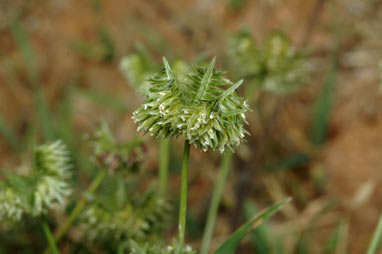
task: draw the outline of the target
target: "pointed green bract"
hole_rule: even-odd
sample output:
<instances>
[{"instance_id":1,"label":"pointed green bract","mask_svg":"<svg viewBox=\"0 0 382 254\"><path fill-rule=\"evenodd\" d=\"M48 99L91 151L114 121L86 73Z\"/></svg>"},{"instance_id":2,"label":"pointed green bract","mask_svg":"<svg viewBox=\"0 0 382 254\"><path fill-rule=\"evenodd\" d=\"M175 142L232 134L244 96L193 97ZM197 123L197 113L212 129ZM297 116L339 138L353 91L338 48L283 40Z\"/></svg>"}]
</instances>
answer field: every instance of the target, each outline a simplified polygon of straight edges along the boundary
<instances>
[{"instance_id":1,"label":"pointed green bract","mask_svg":"<svg viewBox=\"0 0 382 254\"><path fill-rule=\"evenodd\" d=\"M197 99L201 100L203 97L208 86L211 81L212 76L215 64L216 58L213 58L207 70L204 75L202 80L201 83L199 90L198 89Z\"/></svg>"}]
</instances>

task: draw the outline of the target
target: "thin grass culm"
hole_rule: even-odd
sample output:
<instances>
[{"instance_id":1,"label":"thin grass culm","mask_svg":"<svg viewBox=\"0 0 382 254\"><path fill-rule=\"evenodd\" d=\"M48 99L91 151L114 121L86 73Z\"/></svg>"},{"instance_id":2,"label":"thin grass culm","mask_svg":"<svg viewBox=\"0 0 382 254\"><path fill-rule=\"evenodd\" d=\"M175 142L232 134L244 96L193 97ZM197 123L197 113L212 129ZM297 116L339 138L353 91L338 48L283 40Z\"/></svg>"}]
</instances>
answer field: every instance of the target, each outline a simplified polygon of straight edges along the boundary
<instances>
[{"instance_id":1,"label":"thin grass culm","mask_svg":"<svg viewBox=\"0 0 382 254\"><path fill-rule=\"evenodd\" d=\"M46 221L42 221L42 229L43 231L49 246L52 251L53 254L59 254L59 251L56 245L56 243L53 235L51 231L47 222Z\"/></svg>"},{"instance_id":2,"label":"thin grass culm","mask_svg":"<svg viewBox=\"0 0 382 254\"><path fill-rule=\"evenodd\" d=\"M220 202L225 184L231 167L233 154L229 152L227 152L222 159L222 161L219 172L218 178L214 188L213 194L208 213L206 225L204 231L201 247L200 254L207 254L210 246L211 241L216 220L216 218Z\"/></svg>"},{"instance_id":3,"label":"thin grass culm","mask_svg":"<svg viewBox=\"0 0 382 254\"><path fill-rule=\"evenodd\" d=\"M190 150L190 145L188 140L186 138L184 145L184 150L182 166L181 173L181 183L180 204L179 212L178 229L178 234L179 248L178 252L180 253L184 246L185 233L186 225L187 201L187 187L188 173L188 169Z\"/></svg>"},{"instance_id":4,"label":"thin grass culm","mask_svg":"<svg viewBox=\"0 0 382 254\"><path fill-rule=\"evenodd\" d=\"M168 176L169 162L170 144L170 140L168 139L162 138L160 141L160 148L159 155L160 153L159 160L159 192L163 195L165 195L167 190Z\"/></svg>"}]
</instances>

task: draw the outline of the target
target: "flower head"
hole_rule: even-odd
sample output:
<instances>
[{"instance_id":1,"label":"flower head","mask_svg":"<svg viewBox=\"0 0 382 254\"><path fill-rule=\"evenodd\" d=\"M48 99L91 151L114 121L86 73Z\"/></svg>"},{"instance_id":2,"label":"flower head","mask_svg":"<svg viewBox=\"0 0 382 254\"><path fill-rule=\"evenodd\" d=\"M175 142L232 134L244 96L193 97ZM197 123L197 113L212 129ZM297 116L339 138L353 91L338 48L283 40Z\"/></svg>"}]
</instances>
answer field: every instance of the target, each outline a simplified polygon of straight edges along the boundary
<instances>
[{"instance_id":1,"label":"flower head","mask_svg":"<svg viewBox=\"0 0 382 254\"><path fill-rule=\"evenodd\" d=\"M60 140L52 143L42 145L36 148L35 153L35 166L36 170L40 173L45 174L56 176L68 176L68 169L71 167L70 162L69 153L64 144Z\"/></svg>"},{"instance_id":2,"label":"flower head","mask_svg":"<svg viewBox=\"0 0 382 254\"><path fill-rule=\"evenodd\" d=\"M234 91L242 84L242 80L234 84L223 76L224 72L214 69L215 59L212 60L208 68L204 68L199 66L194 66L193 70L187 74L185 79L179 79L177 75L173 72L166 59L163 58L165 68L150 80L150 86L146 95L146 100L133 114L133 119L138 125L138 131L142 130L156 137L162 137L183 136L196 146L200 147L205 151L209 150L207 149L224 151L227 147L233 151L244 139L244 134L248 133L243 126L246 123L245 114L249 109L247 103ZM224 90L224 86L230 87Z\"/></svg>"},{"instance_id":3,"label":"flower head","mask_svg":"<svg viewBox=\"0 0 382 254\"><path fill-rule=\"evenodd\" d=\"M6 173L6 181L2 182L0 186L0 220L7 223L19 221L24 214L30 214L34 216L38 216L46 212L49 208L53 208L56 205L62 205L65 197L72 193L67 179L69 175L68 170L70 167L70 161L66 147L59 141L53 143L42 145L35 149L34 160L34 170L28 175L21 175L10 173Z\"/></svg>"},{"instance_id":4,"label":"flower head","mask_svg":"<svg viewBox=\"0 0 382 254\"><path fill-rule=\"evenodd\" d=\"M12 188L6 187L0 190L0 219L5 222L12 222L19 221L24 213L25 207L20 197Z\"/></svg>"},{"instance_id":5,"label":"flower head","mask_svg":"<svg viewBox=\"0 0 382 254\"><path fill-rule=\"evenodd\" d=\"M39 215L46 212L47 209L52 209L55 205L62 206L64 203L64 197L68 196L71 192L71 189L68 183L63 179L51 176L41 176L37 184L36 188L34 192L33 209L33 215Z\"/></svg>"}]
</instances>

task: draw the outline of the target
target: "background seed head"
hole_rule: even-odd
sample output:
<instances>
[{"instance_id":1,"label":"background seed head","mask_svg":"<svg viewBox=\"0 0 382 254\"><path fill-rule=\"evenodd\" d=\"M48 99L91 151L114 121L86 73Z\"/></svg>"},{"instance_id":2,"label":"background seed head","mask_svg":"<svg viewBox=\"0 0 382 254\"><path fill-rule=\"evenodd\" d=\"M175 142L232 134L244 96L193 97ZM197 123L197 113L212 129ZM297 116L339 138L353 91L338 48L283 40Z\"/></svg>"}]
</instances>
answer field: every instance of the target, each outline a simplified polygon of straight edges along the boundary
<instances>
[{"instance_id":1,"label":"background seed head","mask_svg":"<svg viewBox=\"0 0 382 254\"><path fill-rule=\"evenodd\" d=\"M251 79L256 82L258 87L263 90L278 94L284 94L297 91L301 84L308 80L311 69L311 64L307 59L305 50L297 50L284 33L272 33L265 41L263 45L256 45L251 34L247 31L243 31L232 37L229 42L228 49L232 65L240 77L246 77Z\"/></svg>"},{"instance_id":2,"label":"background seed head","mask_svg":"<svg viewBox=\"0 0 382 254\"><path fill-rule=\"evenodd\" d=\"M0 219L5 222L9 223L10 222L15 222L20 220L25 209L25 207L21 199L17 193L13 190L8 187L1 190L0 191Z\"/></svg>"}]
</instances>

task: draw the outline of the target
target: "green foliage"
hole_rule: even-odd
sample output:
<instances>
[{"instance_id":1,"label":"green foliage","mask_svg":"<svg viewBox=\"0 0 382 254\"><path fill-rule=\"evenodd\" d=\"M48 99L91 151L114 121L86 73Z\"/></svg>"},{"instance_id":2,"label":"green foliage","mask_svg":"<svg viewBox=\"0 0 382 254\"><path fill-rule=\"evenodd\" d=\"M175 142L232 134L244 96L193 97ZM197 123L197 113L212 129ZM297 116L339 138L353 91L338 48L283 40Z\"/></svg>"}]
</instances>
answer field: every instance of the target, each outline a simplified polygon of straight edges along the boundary
<instances>
[{"instance_id":1,"label":"green foliage","mask_svg":"<svg viewBox=\"0 0 382 254\"><path fill-rule=\"evenodd\" d=\"M376 254L382 242L382 214L379 219L378 223L375 229L375 231L370 242L367 250L367 254Z\"/></svg>"},{"instance_id":2,"label":"green foliage","mask_svg":"<svg viewBox=\"0 0 382 254\"><path fill-rule=\"evenodd\" d=\"M27 176L6 172L6 181L1 184L0 189L0 220L6 224L10 222L15 222L20 220L23 214L29 214L35 216L39 216L46 213L48 209L52 209L57 205L63 206L64 198L72 192L68 182L70 163L69 154L62 142L58 141L56 142L43 145L36 148L34 153L33 170Z\"/></svg>"},{"instance_id":3,"label":"green foliage","mask_svg":"<svg viewBox=\"0 0 382 254\"><path fill-rule=\"evenodd\" d=\"M158 239L159 233L163 231L168 221L169 205L162 195L150 186L148 187L142 187L142 182L146 176L144 172L140 170L139 164L143 159L144 149L140 140L133 140L126 142L118 143L104 122L96 131L94 135L90 140L93 148L93 157L95 162L102 168L107 169L109 173L103 181L96 195L89 196L90 204L79 217L79 226L82 230L87 241L92 244L118 246L118 243L134 240L139 243L150 242Z\"/></svg>"},{"instance_id":4,"label":"green foliage","mask_svg":"<svg viewBox=\"0 0 382 254\"><path fill-rule=\"evenodd\" d=\"M8 125L0 115L0 135L5 138L10 145L16 152L19 151L20 151L20 147L17 135L10 125Z\"/></svg>"},{"instance_id":5,"label":"green foliage","mask_svg":"<svg viewBox=\"0 0 382 254\"><path fill-rule=\"evenodd\" d=\"M247 31L243 31L232 37L229 42L228 48L230 60L239 77L253 79L253 85L259 87L263 90L279 94L283 94L296 91L302 83L306 81L311 68L307 60L305 51L300 51L293 47L287 36L281 33L274 33L269 36L261 46L257 46L254 41L251 34Z\"/></svg>"},{"instance_id":6,"label":"green foliage","mask_svg":"<svg viewBox=\"0 0 382 254\"><path fill-rule=\"evenodd\" d=\"M272 249L274 248L274 243L271 244L271 240L269 237L268 226L266 222L265 221L262 225L254 229L250 234L250 236L251 242L255 251L255 253L259 253L266 254L272 253ZM244 203L244 210L246 219L250 219L252 216L258 212L258 210L256 206L252 201L248 200Z\"/></svg>"},{"instance_id":7,"label":"green foliage","mask_svg":"<svg viewBox=\"0 0 382 254\"><path fill-rule=\"evenodd\" d=\"M151 84L147 94L145 102L134 112L133 117L134 121L139 125L138 131L142 130L156 137L162 137L183 136L196 146L200 146L204 151L219 149L222 153L227 147L233 151L244 139L244 134L248 132L242 127L246 123L245 112L249 109L247 103L233 91L243 82L240 81L235 84L223 77L224 73L215 69L213 60L208 68L194 66L193 72L189 73L186 80L180 80L170 67L166 59L162 59L166 67L150 80ZM225 90L221 87L231 85L229 89Z\"/></svg>"},{"instance_id":8,"label":"green foliage","mask_svg":"<svg viewBox=\"0 0 382 254\"><path fill-rule=\"evenodd\" d=\"M320 145L324 143L327 137L328 131L329 117L331 112L336 84L338 68L337 63L333 62L328 71L323 88L322 94L317 98L315 105L315 109L313 121L312 132L312 143L315 145Z\"/></svg>"},{"instance_id":9,"label":"green foliage","mask_svg":"<svg viewBox=\"0 0 382 254\"><path fill-rule=\"evenodd\" d=\"M262 211L258 213L254 216L231 235L215 252L217 254L234 254L240 242L249 232L257 227L272 216L278 211L287 203L292 199L287 197L287 199L266 208Z\"/></svg>"}]
</instances>

